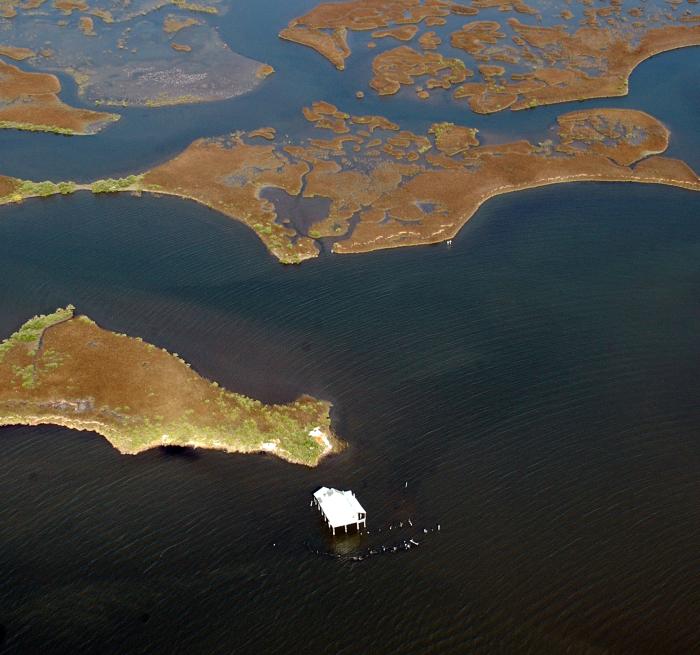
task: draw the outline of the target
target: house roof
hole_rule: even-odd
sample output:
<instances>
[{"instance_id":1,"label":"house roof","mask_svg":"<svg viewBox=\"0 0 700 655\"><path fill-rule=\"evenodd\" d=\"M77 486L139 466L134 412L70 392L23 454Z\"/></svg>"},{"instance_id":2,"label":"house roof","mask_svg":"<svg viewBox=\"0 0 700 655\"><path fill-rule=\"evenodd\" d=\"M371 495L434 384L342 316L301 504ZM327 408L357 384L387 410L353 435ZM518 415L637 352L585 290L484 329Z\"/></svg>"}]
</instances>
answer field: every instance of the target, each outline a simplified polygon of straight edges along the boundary
<instances>
[{"instance_id":1,"label":"house roof","mask_svg":"<svg viewBox=\"0 0 700 655\"><path fill-rule=\"evenodd\" d=\"M313 494L318 502L323 513L329 522L334 527L339 527L358 522L358 513L366 513L364 509L351 491L343 491L331 488L322 487Z\"/></svg>"}]
</instances>

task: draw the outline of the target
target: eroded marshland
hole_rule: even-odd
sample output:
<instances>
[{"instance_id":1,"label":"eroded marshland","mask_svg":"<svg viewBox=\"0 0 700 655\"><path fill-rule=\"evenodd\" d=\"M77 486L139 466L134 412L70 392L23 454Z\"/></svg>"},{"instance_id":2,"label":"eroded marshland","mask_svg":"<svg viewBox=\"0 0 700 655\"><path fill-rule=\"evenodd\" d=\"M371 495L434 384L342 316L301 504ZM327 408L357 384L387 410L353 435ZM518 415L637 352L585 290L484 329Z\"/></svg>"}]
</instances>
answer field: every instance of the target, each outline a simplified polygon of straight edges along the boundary
<instances>
[{"instance_id":1,"label":"eroded marshland","mask_svg":"<svg viewBox=\"0 0 700 655\"><path fill-rule=\"evenodd\" d=\"M227 11L227 5L214 0L199 3L176 0L134 0L122 3L98 1L68 0L18 2L7 0L0 5L0 55L23 61L38 70L63 72L73 76L82 99L93 103L120 106L157 106L222 100L250 92L273 70L270 66L238 54L222 40L212 20Z\"/></svg>"},{"instance_id":2,"label":"eroded marshland","mask_svg":"<svg viewBox=\"0 0 700 655\"><path fill-rule=\"evenodd\" d=\"M135 454L154 447L174 445L215 449L230 452L269 452L292 462L313 466L324 456L339 449L341 444L332 434L329 415L330 404L307 396L285 405L268 405L247 397L227 391L196 373L180 358L141 340L102 329L85 316L75 316L72 306L45 316L33 317L0 345L0 425L22 424L27 425L52 424L100 433L122 453Z\"/></svg>"},{"instance_id":3,"label":"eroded marshland","mask_svg":"<svg viewBox=\"0 0 700 655\"><path fill-rule=\"evenodd\" d=\"M423 134L416 134L381 116L352 116L323 101L304 108L304 115L318 135L294 141L269 127L196 141L176 157L144 173L119 180L100 180L90 184L31 182L0 176L0 203L19 202L26 198L89 190L97 193L124 191L167 194L195 200L249 226L279 261L292 264L317 256L321 242L329 243L335 253L355 253L387 248L435 243L452 238L485 200L497 195L550 184L589 181L658 183L700 191L699 176L683 161L661 156L668 146L670 134L663 124L642 111L615 109L580 110L559 116L554 139L536 143L523 140L493 145L481 143L476 129L450 123L435 123ZM312 222L280 218L271 189L314 202Z\"/></svg>"},{"instance_id":4,"label":"eroded marshland","mask_svg":"<svg viewBox=\"0 0 700 655\"><path fill-rule=\"evenodd\" d=\"M365 33L363 47L377 48L377 40L405 43L385 47L373 57L368 86L380 95L392 95L404 88L412 88L421 100L436 92L447 92L457 101L466 101L475 113L492 113L509 107L515 110L568 101L626 95L630 74L638 64L656 54L681 47L700 45L700 17L695 9L697 0L658 2L611 0L581 0L532 6L520 0L473 0L470 4L441 0L353 0L322 4L292 21L279 33L282 38L314 49L342 71L352 54L347 32Z\"/></svg>"}]
</instances>

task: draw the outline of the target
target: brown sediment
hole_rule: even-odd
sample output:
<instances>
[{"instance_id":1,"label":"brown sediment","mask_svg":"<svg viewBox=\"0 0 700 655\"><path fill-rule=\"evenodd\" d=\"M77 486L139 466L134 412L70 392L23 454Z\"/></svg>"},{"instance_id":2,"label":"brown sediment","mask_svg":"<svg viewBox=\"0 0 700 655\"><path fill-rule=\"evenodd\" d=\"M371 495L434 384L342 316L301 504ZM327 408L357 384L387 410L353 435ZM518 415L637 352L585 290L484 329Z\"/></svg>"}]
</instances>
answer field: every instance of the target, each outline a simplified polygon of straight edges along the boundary
<instances>
[{"instance_id":1,"label":"brown sediment","mask_svg":"<svg viewBox=\"0 0 700 655\"><path fill-rule=\"evenodd\" d=\"M268 452L291 462L315 467L324 456L343 448L331 431L330 403L305 396L285 405L269 405L226 390L196 373L179 357L138 339L105 330L86 317L75 317L71 306L51 314L32 318L0 346L0 425L26 425L55 424L74 429L94 431L103 436L123 454L136 454L158 446L183 446L245 453Z\"/></svg>"},{"instance_id":2,"label":"brown sediment","mask_svg":"<svg viewBox=\"0 0 700 655\"><path fill-rule=\"evenodd\" d=\"M168 34L173 34L178 32L181 30L191 26L201 25L201 21L191 17L182 17L171 15L165 17L163 24L163 30Z\"/></svg>"},{"instance_id":3,"label":"brown sediment","mask_svg":"<svg viewBox=\"0 0 700 655\"><path fill-rule=\"evenodd\" d=\"M546 27L525 25L512 18L509 22L525 45L544 50L547 64L535 68L529 73L511 75L511 81L493 79L506 71L483 65L479 69L486 82L475 82L459 86L454 93L454 99L468 98L471 109L478 113L491 113L510 107L515 110L568 101L623 95L627 93L629 76L639 63L655 54L677 48L700 44L700 27L668 26L647 31L635 46L631 46L626 39L612 31L591 27L582 28L570 36L564 26ZM454 42L477 56L485 47L482 41L466 38L463 30L452 35ZM467 36L474 30L466 30Z\"/></svg>"},{"instance_id":4,"label":"brown sediment","mask_svg":"<svg viewBox=\"0 0 700 655\"><path fill-rule=\"evenodd\" d=\"M14 178L9 177L0 175L0 198L11 197L15 192L19 184L18 180Z\"/></svg>"},{"instance_id":5,"label":"brown sediment","mask_svg":"<svg viewBox=\"0 0 700 655\"><path fill-rule=\"evenodd\" d=\"M333 104L323 101L316 101L309 107L303 107L303 116L316 127L324 129L329 129L338 134L348 133L349 128L346 122L350 115L337 109Z\"/></svg>"},{"instance_id":6,"label":"brown sediment","mask_svg":"<svg viewBox=\"0 0 700 655\"><path fill-rule=\"evenodd\" d=\"M369 211L373 204L386 194L397 189L406 174L414 174L418 169L414 166L387 162L381 163L369 174L358 171L342 170L341 165L336 162L320 162L313 167L307 178L304 196L330 199L331 203L327 218L313 224L314 233L320 236L338 236L347 233L350 219L357 213L363 210Z\"/></svg>"},{"instance_id":7,"label":"brown sediment","mask_svg":"<svg viewBox=\"0 0 700 655\"><path fill-rule=\"evenodd\" d=\"M671 25L650 30L641 36L635 46L630 44L627 38L612 31L596 28L582 28L570 35L562 28L546 28L526 26L512 19L512 27L529 45L547 49L551 65L536 69L528 89L516 84L506 85L507 89L518 96L517 102L513 104L513 110L525 109L533 106L578 100L626 95L630 75L641 62L657 54L678 48L700 45L700 26L685 26ZM594 62L600 74L593 75L576 63L581 61ZM566 69L552 68L553 64L565 65Z\"/></svg>"},{"instance_id":8,"label":"brown sediment","mask_svg":"<svg viewBox=\"0 0 700 655\"><path fill-rule=\"evenodd\" d=\"M88 16L81 16L78 23L80 31L86 36L96 36L96 33L94 29L94 22L92 18Z\"/></svg>"},{"instance_id":9,"label":"brown sediment","mask_svg":"<svg viewBox=\"0 0 700 655\"><path fill-rule=\"evenodd\" d=\"M107 10L96 8L92 8L88 10L88 13L95 17L99 18L106 23L110 23L114 22L114 18L111 12Z\"/></svg>"},{"instance_id":10,"label":"brown sediment","mask_svg":"<svg viewBox=\"0 0 700 655\"><path fill-rule=\"evenodd\" d=\"M435 50L442 43L442 39L433 31L429 31L424 33L419 37L418 42L420 46L424 50Z\"/></svg>"},{"instance_id":11,"label":"brown sediment","mask_svg":"<svg viewBox=\"0 0 700 655\"><path fill-rule=\"evenodd\" d=\"M528 5L520 0L472 0L472 6L479 9L497 8L501 11L515 11L524 14L538 14L537 10Z\"/></svg>"},{"instance_id":12,"label":"brown sediment","mask_svg":"<svg viewBox=\"0 0 700 655\"><path fill-rule=\"evenodd\" d=\"M5 56L17 61L22 61L36 55L36 54L33 50L26 48L0 45L0 55Z\"/></svg>"},{"instance_id":13,"label":"brown sediment","mask_svg":"<svg viewBox=\"0 0 700 655\"><path fill-rule=\"evenodd\" d=\"M192 48L192 47L186 44L181 44L174 42L171 43L171 48L176 51L181 52L191 52Z\"/></svg>"},{"instance_id":14,"label":"brown sediment","mask_svg":"<svg viewBox=\"0 0 700 655\"><path fill-rule=\"evenodd\" d=\"M470 54L475 55L479 53L489 44L494 45L500 40L505 38L505 34L502 30L501 26L498 22L492 21L474 21L463 26L460 30L453 32L450 36L451 45L456 48L461 49Z\"/></svg>"},{"instance_id":15,"label":"brown sediment","mask_svg":"<svg viewBox=\"0 0 700 655\"><path fill-rule=\"evenodd\" d=\"M384 117L380 116L367 115L365 116L351 116L350 120L353 124L366 126L367 130L371 133L377 129L394 131L400 130L400 126Z\"/></svg>"},{"instance_id":16,"label":"brown sediment","mask_svg":"<svg viewBox=\"0 0 700 655\"><path fill-rule=\"evenodd\" d=\"M471 147L479 145L479 142L476 136L477 130L473 128L458 126L453 123L444 122L433 124L427 132L435 136L435 147L444 154L450 157L467 150Z\"/></svg>"},{"instance_id":17,"label":"brown sediment","mask_svg":"<svg viewBox=\"0 0 700 655\"><path fill-rule=\"evenodd\" d=\"M17 11L13 3L0 3L0 18L4 18L9 19L13 18L17 15Z\"/></svg>"},{"instance_id":18,"label":"brown sediment","mask_svg":"<svg viewBox=\"0 0 700 655\"><path fill-rule=\"evenodd\" d=\"M82 12L87 10L88 6L85 0L54 0L53 6L61 11L65 14L72 14L73 11L80 11Z\"/></svg>"},{"instance_id":19,"label":"brown sediment","mask_svg":"<svg viewBox=\"0 0 700 655\"><path fill-rule=\"evenodd\" d=\"M347 30L343 28L338 28L329 32L325 32L301 26L291 26L282 30L279 34L281 38L307 46L315 50L325 57L339 70L343 70L345 66L345 60L351 53L347 43Z\"/></svg>"},{"instance_id":20,"label":"brown sediment","mask_svg":"<svg viewBox=\"0 0 700 655\"><path fill-rule=\"evenodd\" d=\"M650 115L639 111L624 113L614 109L599 109L594 112L586 111L571 112L558 118L560 144L557 150L570 154L576 154L582 146L595 153L603 155L622 166L628 166L652 154L659 154L668 148L669 133L666 127Z\"/></svg>"},{"instance_id":21,"label":"brown sediment","mask_svg":"<svg viewBox=\"0 0 700 655\"><path fill-rule=\"evenodd\" d=\"M259 79L264 79L275 72L275 69L271 65L267 64L261 64L258 68L256 72L256 77Z\"/></svg>"},{"instance_id":22,"label":"brown sediment","mask_svg":"<svg viewBox=\"0 0 700 655\"><path fill-rule=\"evenodd\" d=\"M248 133L248 137L251 138L260 137L270 141L274 139L276 135L276 130L272 127L263 127L252 131Z\"/></svg>"},{"instance_id":23,"label":"brown sediment","mask_svg":"<svg viewBox=\"0 0 700 655\"><path fill-rule=\"evenodd\" d=\"M359 31L376 30L394 25L405 26L419 23L428 19L442 18L450 14L455 3L445 0L432 0L423 4L418 0L351 0L346 2L324 3L318 5L308 13L291 21L279 34L281 38L313 48L340 70L345 68L345 60L350 54L350 49L347 43L347 30Z\"/></svg>"},{"instance_id":24,"label":"brown sediment","mask_svg":"<svg viewBox=\"0 0 700 655\"><path fill-rule=\"evenodd\" d=\"M494 77L502 77L505 73L505 69L503 66L493 65L482 65L478 67L479 72L484 78L488 79Z\"/></svg>"},{"instance_id":25,"label":"brown sediment","mask_svg":"<svg viewBox=\"0 0 700 655\"><path fill-rule=\"evenodd\" d=\"M677 181L680 185L684 185L688 188L698 188L698 176L685 162L675 159L657 156L653 156L639 162L634 168L635 173L640 174L659 177L660 179Z\"/></svg>"},{"instance_id":26,"label":"brown sediment","mask_svg":"<svg viewBox=\"0 0 700 655\"><path fill-rule=\"evenodd\" d=\"M374 31L371 36L374 38L379 38L390 37L402 41L409 41L418 33L418 27L414 25L404 25L398 27L387 29Z\"/></svg>"},{"instance_id":27,"label":"brown sediment","mask_svg":"<svg viewBox=\"0 0 700 655\"><path fill-rule=\"evenodd\" d=\"M459 3L452 3L450 6L450 10L452 14L464 16L473 16L478 14L478 9L470 5L463 5Z\"/></svg>"},{"instance_id":28,"label":"brown sediment","mask_svg":"<svg viewBox=\"0 0 700 655\"><path fill-rule=\"evenodd\" d=\"M429 52L421 53L407 46L402 46L378 54L372 63L373 75L369 85L380 95L389 95L397 93L402 85L414 85L416 77L431 76L426 83L429 88L449 88L453 85L461 83L473 73L468 71L461 60L453 58L445 58L442 54L435 52Z\"/></svg>"},{"instance_id":29,"label":"brown sediment","mask_svg":"<svg viewBox=\"0 0 700 655\"><path fill-rule=\"evenodd\" d=\"M71 107L62 102L57 96L61 89L58 79L50 74L25 72L14 66L0 61L0 124L6 127L14 127L20 129L47 131L75 134L92 134L100 130L106 124L118 119L118 115Z\"/></svg>"}]
</instances>

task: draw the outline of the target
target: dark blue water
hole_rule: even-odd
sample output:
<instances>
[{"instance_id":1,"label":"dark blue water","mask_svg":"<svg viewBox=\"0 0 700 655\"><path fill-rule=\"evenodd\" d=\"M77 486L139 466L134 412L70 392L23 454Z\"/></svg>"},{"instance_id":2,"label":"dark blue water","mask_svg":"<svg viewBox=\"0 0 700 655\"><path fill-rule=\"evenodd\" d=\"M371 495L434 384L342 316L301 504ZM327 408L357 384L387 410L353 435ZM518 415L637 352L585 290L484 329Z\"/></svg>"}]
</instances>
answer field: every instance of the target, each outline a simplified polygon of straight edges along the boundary
<instances>
[{"instance_id":1,"label":"dark blue water","mask_svg":"<svg viewBox=\"0 0 700 655\"><path fill-rule=\"evenodd\" d=\"M181 354L201 373L266 400L287 400L305 391L334 401L336 427L351 447L312 471L263 456L152 452L126 458L95 435L50 428L2 428L0 482L0 616L7 652L106 653L358 653L687 653L699 650L700 483L700 339L700 195L655 186L587 184L540 189L489 201L449 248L438 246L351 256L327 256L292 269L275 263L248 229L195 205L171 199L75 196L5 208L0 223L0 331L7 334L29 315L71 302L108 328L137 335ZM413 550L354 562L318 556L313 550L328 550L318 518L308 506L309 495L320 483L353 488L369 511L369 537L340 543L341 552L359 552L413 535L422 544ZM385 527L411 518L414 527L387 532Z\"/></svg>"}]
</instances>

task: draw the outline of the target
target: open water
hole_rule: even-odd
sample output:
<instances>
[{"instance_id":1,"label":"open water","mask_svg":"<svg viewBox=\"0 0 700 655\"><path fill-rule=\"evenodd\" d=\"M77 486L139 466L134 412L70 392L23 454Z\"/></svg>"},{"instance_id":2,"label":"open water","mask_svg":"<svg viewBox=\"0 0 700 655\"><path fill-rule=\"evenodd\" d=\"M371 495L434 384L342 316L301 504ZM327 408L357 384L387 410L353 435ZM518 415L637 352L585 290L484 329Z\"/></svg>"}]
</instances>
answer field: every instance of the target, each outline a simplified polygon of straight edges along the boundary
<instances>
[{"instance_id":1,"label":"open water","mask_svg":"<svg viewBox=\"0 0 700 655\"><path fill-rule=\"evenodd\" d=\"M77 196L33 201L0 210L0 334L7 335L29 316L71 303L107 328L136 335L180 354L199 372L234 390L277 403L307 392L333 401L335 427L350 447L312 471L264 456L154 451L134 457L120 455L98 436L49 427L0 429L0 648L9 653L603 653L700 653L700 302L700 194L652 185L572 184L504 196L487 202L452 244L351 256L325 256L297 267L281 267L245 227L193 203L173 199ZM189 141L202 117L217 115L212 134L237 128L237 117L254 108L256 94L229 103L170 111L162 132L143 128L148 112L128 112L124 122L96 137L69 140L48 135L0 134L2 172L25 174L28 167L56 180L78 170L84 178L163 160ZM698 167L698 87L698 52L689 49L650 60L633 75L633 95L613 103L652 111L672 126L676 151ZM369 535L329 540L308 500L321 484L354 489L368 511ZM245 39L245 11L225 35L236 49L286 70L277 44L267 58ZM530 124L547 126L566 106L530 113ZM488 124L507 132L523 118L504 113ZM313 69L317 56L291 46L288 68L301 58ZM412 537L420 546L390 552Z\"/></svg>"}]
</instances>

